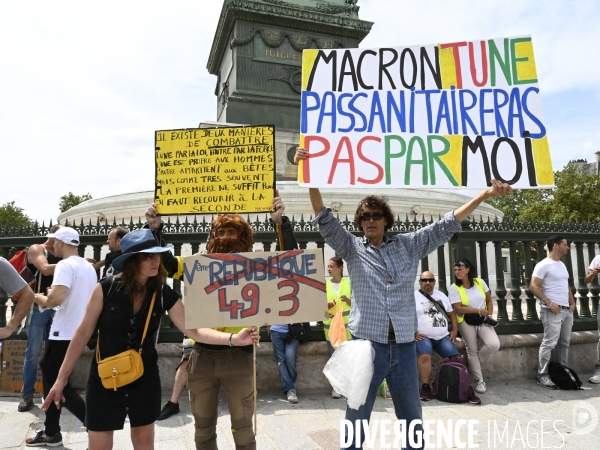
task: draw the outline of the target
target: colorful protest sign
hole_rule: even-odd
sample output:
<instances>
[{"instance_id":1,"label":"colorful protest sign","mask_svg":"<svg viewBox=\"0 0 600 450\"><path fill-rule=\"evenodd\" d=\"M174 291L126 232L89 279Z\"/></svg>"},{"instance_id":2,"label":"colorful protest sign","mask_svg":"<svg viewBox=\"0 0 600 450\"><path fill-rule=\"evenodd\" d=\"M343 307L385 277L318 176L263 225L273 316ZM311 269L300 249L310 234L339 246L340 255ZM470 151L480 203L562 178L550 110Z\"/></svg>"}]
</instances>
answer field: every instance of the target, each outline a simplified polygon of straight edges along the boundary
<instances>
[{"instance_id":1,"label":"colorful protest sign","mask_svg":"<svg viewBox=\"0 0 600 450\"><path fill-rule=\"evenodd\" d=\"M184 258L184 274L185 318L186 328L251 326L293 323L323 320L327 311L327 304L322 249L281 251L279 252L265 252L193 255Z\"/></svg>"},{"instance_id":2,"label":"colorful protest sign","mask_svg":"<svg viewBox=\"0 0 600 450\"><path fill-rule=\"evenodd\" d=\"M301 113L301 144L311 154L299 167L298 179L301 185L314 187L441 188L463 187L484 188L491 185L489 180L495 178L519 188L546 188L554 185L554 180L531 38L527 36L433 45L372 49L303 50Z\"/></svg>"},{"instance_id":3,"label":"colorful protest sign","mask_svg":"<svg viewBox=\"0 0 600 450\"><path fill-rule=\"evenodd\" d=\"M275 179L274 126L253 126L170 130L155 131L155 203L160 214L201 214L266 212L272 210L272 202L275 192Z\"/></svg>"}]
</instances>

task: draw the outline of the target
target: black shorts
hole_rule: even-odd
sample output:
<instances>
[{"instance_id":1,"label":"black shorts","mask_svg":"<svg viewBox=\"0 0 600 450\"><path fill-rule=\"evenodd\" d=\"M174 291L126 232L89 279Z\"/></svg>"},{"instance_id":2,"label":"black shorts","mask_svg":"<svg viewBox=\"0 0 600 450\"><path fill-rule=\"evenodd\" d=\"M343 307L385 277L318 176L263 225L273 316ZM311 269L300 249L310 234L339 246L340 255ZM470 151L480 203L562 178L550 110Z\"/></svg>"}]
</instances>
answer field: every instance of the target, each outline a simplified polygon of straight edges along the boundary
<instances>
[{"instance_id":1,"label":"black shorts","mask_svg":"<svg viewBox=\"0 0 600 450\"><path fill-rule=\"evenodd\" d=\"M98 374L91 372L88 381L86 393L86 425L89 431L108 431L124 429L125 418L129 415L130 427L139 427L154 423L159 418L161 407L161 387L158 366L154 366L149 370L145 370L144 375L133 383L114 390L104 388Z\"/></svg>"}]
</instances>

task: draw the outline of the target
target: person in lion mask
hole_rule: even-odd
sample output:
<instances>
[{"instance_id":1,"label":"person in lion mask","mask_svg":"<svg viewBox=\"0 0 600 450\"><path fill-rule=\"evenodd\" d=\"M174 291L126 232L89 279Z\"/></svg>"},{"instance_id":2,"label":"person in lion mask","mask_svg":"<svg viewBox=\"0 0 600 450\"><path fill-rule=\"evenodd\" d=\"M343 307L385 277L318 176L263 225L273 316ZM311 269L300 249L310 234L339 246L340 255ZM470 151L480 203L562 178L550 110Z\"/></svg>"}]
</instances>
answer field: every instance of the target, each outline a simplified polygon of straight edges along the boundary
<instances>
[{"instance_id":1,"label":"person in lion mask","mask_svg":"<svg viewBox=\"0 0 600 450\"><path fill-rule=\"evenodd\" d=\"M254 407L252 346L236 347L213 345L196 342L187 364L188 384L190 395L190 404L195 423L195 442L197 450L213 450L217 448L216 428L218 416L218 398L221 384L224 388L231 417L231 427L236 450L256 450L256 441L252 426L252 415L246 413ZM239 214L220 214L213 220L206 248L208 254L216 253L251 252L253 245L253 231L249 223ZM285 206L276 190L276 196L273 200L273 210L271 220L278 242L277 250L290 250L298 247L290 222L283 214ZM154 204L146 212L147 223L161 246L165 245L162 229L162 223ZM175 279L181 278L183 271L183 259L166 252L163 258L163 263L169 275ZM217 328L217 330L235 334L240 327Z\"/></svg>"}]
</instances>

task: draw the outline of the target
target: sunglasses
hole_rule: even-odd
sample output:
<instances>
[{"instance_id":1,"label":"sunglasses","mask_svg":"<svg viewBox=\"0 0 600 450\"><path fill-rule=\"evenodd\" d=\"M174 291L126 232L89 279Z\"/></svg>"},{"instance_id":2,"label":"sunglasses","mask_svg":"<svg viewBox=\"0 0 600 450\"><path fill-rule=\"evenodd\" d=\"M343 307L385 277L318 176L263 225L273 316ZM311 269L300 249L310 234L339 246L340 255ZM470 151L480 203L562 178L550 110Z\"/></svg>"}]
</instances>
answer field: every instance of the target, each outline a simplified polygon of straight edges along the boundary
<instances>
[{"instance_id":1,"label":"sunglasses","mask_svg":"<svg viewBox=\"0 0 600 450\"><path fill-rule=\"evenodd\" d=\"M375 214L371 214L365 213L367 214L362 214L360 217L361 221L364 221L369 222L371 219L375 221L381 220L384 216L384 215L380 213Z\"/></svg>"},{"instance_id":2,"label":"sunglasses","mask_svg":"<svg viewBox=\"0 0 600 450\"><path fill-rule=\"evenodd\" d=\"M466 263L464 261L460 260L454 263L454 266L466 266Z\"/></svg>"},{"instance_id":3,"label":"sunglasses","mask_svg":"<svg viewBox=\"0 0 600 450\"><path fill-rule=\"evenodd\" d=\"M426 283L428 283L426 282L433 283L436 281L435 278L422 278L418 281Z\"/></svg>"}]
</instances>

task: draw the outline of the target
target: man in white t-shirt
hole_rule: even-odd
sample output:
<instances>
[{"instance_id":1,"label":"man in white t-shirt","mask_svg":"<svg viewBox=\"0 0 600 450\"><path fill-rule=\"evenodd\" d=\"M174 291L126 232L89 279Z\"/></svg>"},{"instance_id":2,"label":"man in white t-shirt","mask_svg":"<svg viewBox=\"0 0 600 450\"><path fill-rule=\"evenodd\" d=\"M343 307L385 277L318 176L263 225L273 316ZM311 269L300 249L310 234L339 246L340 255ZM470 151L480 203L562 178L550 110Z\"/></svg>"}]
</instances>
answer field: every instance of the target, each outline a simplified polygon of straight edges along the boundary
<instances>
[{"instance_id":1,"label":"man in white t-shirt","mask_svg":"<svg viewBox=\"0 0 600 450\"><path fill-rule=\"evenodd\" d=\"M541 386L551 389L557 389L556 385L552 382L548 374L551 352L556 346L556 358L560 364L568 366L568 350L573 322L573 312L575 308L575 302L568 284L569 275L566 266L559 260L569 252L570 247L565 238L561 236L552 236L547 240L548 257L538 263L534 269L530 286L530 290L540 301L541 308L540 313L544 329L544 334L539 353L539 362L537 378L537 383Z\"/></svg>"},{"instance_id":2,"label":"man in white t-shirt","mask_svg":"<svg viewBox=\"0 0 600 450\"><path fill-rule=\"evenodd\" d=\"M56 265L52 287L48 295L36 294L35 301L40 307L56 309L49 337L49 343L40 362L43 378L44 396L46 396L54 384L73 335L84 315L87 304L97 280L96 272L91 264L79 256L77 250L80 240L78 232L71 227L63 227L47 236L54 238L55 254L63 259ZM34 437L26 440L26 446L59 446L63 440L60 431L60 409L57 401L46 410L44 428ZM63 391L66 401L59 404L69 409L83 424L85 419L85 402L68 382Z\"/></svg>"},{"instance_id":3,"label":"man in white t-shirt","mask_svg":"<svg viewBox=\"0 0 600 450\"><path fill-rule=\"evenodd\" d=\"M585 277L585 281L587 284L591 283L596 276L600 273L600 254L594 258L590 264L588 272ZM597 361L595 365L595 372L593 376L589 378L589 382L595 384L600 384L600 340L597 346ZM600 314L598 314L598 328L600 331Z\"/></svg>"},{"instance_id":4,"label":"man in white t-shirt","mask_svg":"<svg viewBox=\"0 0 600 450\"><path fill-rule=\"evenodd\" d=\"M433 273L429 271L424 271L419 278L420 289L415 291L415 299L418 324L418 330L416 336L417 366L421 384L420 397L422 401L430 401L431 389L429 383L432 371L432 355L434 350L443 358L449 358L454 361L458 358L459 353L454 344L458 330L458 322L452 306L447 296L439 290L434 289L436 281ZM469 402L477 404L482 403L477 396L469 396ZM449 321L451 325L451 331L448 330Z\"/></svg>"}]
</instances>

